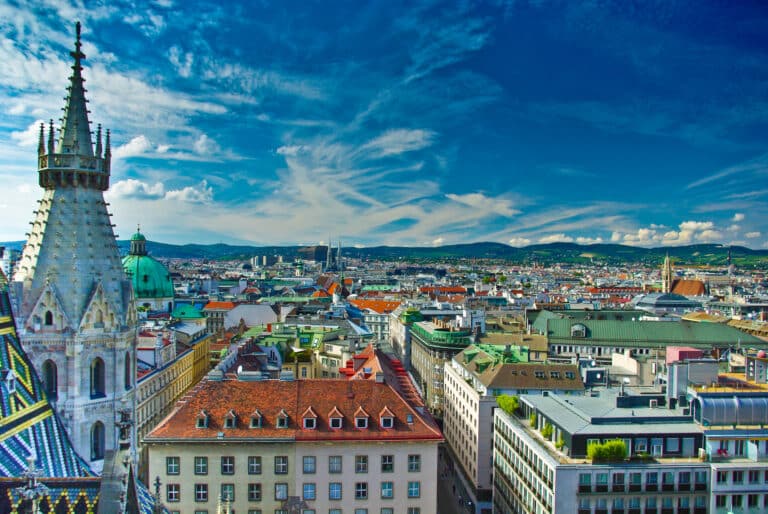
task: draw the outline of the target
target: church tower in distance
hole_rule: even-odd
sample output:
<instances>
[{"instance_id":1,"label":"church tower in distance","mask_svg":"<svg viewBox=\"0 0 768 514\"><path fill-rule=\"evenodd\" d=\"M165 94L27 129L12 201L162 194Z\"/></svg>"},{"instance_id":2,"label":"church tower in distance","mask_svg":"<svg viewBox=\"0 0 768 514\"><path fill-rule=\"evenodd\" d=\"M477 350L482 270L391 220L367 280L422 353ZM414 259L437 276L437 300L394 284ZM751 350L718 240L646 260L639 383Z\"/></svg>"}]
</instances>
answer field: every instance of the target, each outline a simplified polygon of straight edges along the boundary
<instances>
[{"instance_id":1,"label":"church tower in distance","mask_svg":"<svg viewBox=\"0 0 768 514\"><path fill-rule=\"evenodd\" d=\"M47 395L54 404L78 453L96 471L101 471L105 451L116 447L115 419L119 410L129 408L134 384L134 353L136 318L129 281L124 273L112 225L103 194L109 187L111 151L110 132L106 131L103 145L101 125L97 129L95 147L92 140L81 63L86 58L81 49L80 26L77 22L75 49L70 54L74 60L61 124L56 137L52 120L47 128L41 124L38 149L39 183L43 191L21 258L17 265L12 286L13 304L21 342L44 384Z\"/></svg>"}]
</instances>

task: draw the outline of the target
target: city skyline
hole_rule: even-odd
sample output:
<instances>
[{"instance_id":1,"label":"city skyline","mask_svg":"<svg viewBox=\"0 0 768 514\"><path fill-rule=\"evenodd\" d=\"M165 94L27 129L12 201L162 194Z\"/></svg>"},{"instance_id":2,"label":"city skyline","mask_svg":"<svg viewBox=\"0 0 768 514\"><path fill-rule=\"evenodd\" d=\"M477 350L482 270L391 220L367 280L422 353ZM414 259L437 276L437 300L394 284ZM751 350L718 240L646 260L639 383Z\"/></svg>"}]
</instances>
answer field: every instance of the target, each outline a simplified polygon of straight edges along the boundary
<instances>
[{"instance_id":1,"label":"city skyline","mask_svg":"<svg viewBox=\"0 0 768 514\"><path fill-rule=\"evenodd\" d=\"M631 9L623 2L573 5L559 2L491 2L472 7L443 2L398 5L381 3L350 7L298 3L273 6L245 2L224 8L204 2L161 1L82 8L63 0L0 6L1 56L6 65L0 73L0 174L6 182L1 240L22 240L41 191L37 183L36 149L39 123L59 116L70 68L75 19L83 22L84 73L93 123L112 129L113 169L108 199L120 239L127 239L138 223L152 240L173 243L307 244L341 238L345 245L434 245L492 240L517 246L558 241L583 243L606 242L650 246L719 243L768 248L767 205L768 148L759 133L765 133L768 15L759 6L661 2Z\"/></svg>"}]
</instances>

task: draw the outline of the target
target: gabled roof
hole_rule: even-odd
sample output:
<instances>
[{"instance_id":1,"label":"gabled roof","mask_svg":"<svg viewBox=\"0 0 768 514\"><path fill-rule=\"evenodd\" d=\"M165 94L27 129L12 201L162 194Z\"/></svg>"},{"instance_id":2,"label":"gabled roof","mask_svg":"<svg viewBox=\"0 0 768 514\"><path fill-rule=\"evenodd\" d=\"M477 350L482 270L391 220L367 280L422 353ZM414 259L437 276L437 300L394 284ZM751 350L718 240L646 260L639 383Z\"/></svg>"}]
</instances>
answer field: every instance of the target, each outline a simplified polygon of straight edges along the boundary
<instances>
[{"instance_id":1,"label":"gabled roof","mask_svg":"<svg viewBox=\"0 0 768 514\"><path fill-rule=\"evenodd\" d=\"M386 383L378 383L371 380L307 379L292 381L271 380L261 381L241 381L235 380L205 381L198 386L194 394L178 404L174 411L144 439L149 444L167 441L217 441L217 435L222 429L224 413L233 408L247 412L259 411L265 417L261 428L250 428L246 423L226 431L227 443L252 441L260 439L293 441L314 440L325 441L366 440L421 440L442 441L442 434L433 420L419 409L413 407ZM355 417L369 417L368 412L381 412L386 406L394 417L393 427L386 430L370 422L367 429L355 429ZM304 430L301 425L302 416L310 407L318 421L316 430ZM195 417L202 409L210 414L208 428L195 428ZM287 428L276 428L276 417L287 414L289 421ZM330 429L330 417L343 418L342 428ZM408 415L413 417L414 423L407 424Z\"/></svg>"}]
</instances>

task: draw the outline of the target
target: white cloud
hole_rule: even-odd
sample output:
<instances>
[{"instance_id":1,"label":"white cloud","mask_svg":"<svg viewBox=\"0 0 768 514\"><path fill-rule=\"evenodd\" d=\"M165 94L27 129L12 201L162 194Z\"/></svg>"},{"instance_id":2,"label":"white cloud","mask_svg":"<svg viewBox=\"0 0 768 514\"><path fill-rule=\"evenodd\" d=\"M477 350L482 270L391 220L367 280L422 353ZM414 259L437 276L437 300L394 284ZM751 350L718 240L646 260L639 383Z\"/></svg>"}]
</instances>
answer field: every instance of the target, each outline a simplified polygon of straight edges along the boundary
<instances>
[{"instance_id":1,"label":"white cloud","mask_svg":"<svg viewBox=\"0 0 768 514\"><path fill-rule=\"evenodd\" d=\"M602 243L603 239L600 237L577 237L576 242L583 245L594 244Z\"/></svg>"},{"instance_id":2,"label":"white cloud","mask_svg":"<svg viewBox=\"0 0 768 514\"><path fill-rule=\"evenodd\" d=\"M745 237L752 239L761 237L761 232L759 231L753 231L745 234Z\"/></svg>"},{"instance_id":3,"label":"white cloud","mask_svg":"<svg viewBox=\"0 0 768 514\"><path fill-rule=\"evenodd\" d=\"M153 185L136 179L125 179L112 184L107 194L112 198L127 198L150 199L158 199L163 197L165 193L163 184L159 181Z\"/></svg>"},{"instance_id":4,"label":"white cloud","mask_svg":"<svg viewBox=\"0 0 768 514\"><path fill-rule=\"evenodd\" d=\"M563 233L557 234L552 234L539 238L538 242L544 244L559 242L573 242L574 240L573 238Z\"/></svg>"},{"instance_id":5,"label":"white cloud","mask_svg":"<svg viewBox=\"0 0 768 514\"><path fill-rule=\"evenodd\" d=\"M140 135L135 137L125 144L120 146L114 150L113 155L116 159L124 159L126 158L144 155L152 149L152 142L144 135Z\"/></svg>"},{"instance_id":6,"label":"white cloud","mask_svg":"<svg viewBox=\"0 0 768 514\"><path fill-rule=\"evenodd\" d=\"M186 78L191 77L191 70L194 58L193 54L191 52L183 53L181 49L177 46L172 46L169 50L168 59L174 67L179 76Z\"/></svg>"},{"instance_id":7,"label":"white cloud","mask_svg":"<svg viewBox=\"0 0 768 514\"><path fill-rule=\"evenodd\" d=\"M737 232L741 229L740 225L736 224L731 224L726 230L730 232Z\"/></svg>"},{"instance_id":8,"label":"white cloud","mask_svg":"<svg viewBox=\"0 0 768 514\"><path fill-rule=\"evenodd\" d=\"M165 194L165 198L171 200L177 200L182 202L191 203L208 204L213 201L213 188L209 186L206 180L204 180L199 183L198 187L190 186L185 187L179 190L170 190Z\"/></svg>"},{"instance_id":9,"label":"white cloud","mask_svg":"<svg viewBox=\"0 0 768 514\"><path fill-rule=\"evenodd\" d=\"M740 222L744 220L745 219L745 215L742 213L737 213L733 215L732 221L736 222Z\"/></svg>"},{"instance_id":10,"label":"white cloud","mask_svg":"<svg viewBox=\"0 0 768 514\"><path fill-rule=\"evenodd\" d=\"M371 140L362 147L373 152L373 157L386 157L423 149L432 145L437 134L431 130L417 129L392 129Z\"/></svg>"},{"instance_id":11,"label":"white cloud","mask_svg":"<svg viewBox=\"0 0 768 514\"><path fill-rule=\"evenodd\" d=\"M289 156L293 157L298 155L306 150L306 147L303 145L285 145L276 149L276 153L280 155Z\"/></svg>"},{"instance_id":12,"label":"white cloud","mask_svg":"<svg viewBox=\"0 0 768 514\"><path fill-rule=\"evenodd\" d=\"M37 120L32 123L24 131L15 131L10 134L11 139L18 142L19 146L24 147L32 147L38 144L40 131L40 124L45 122L42 120ZM47 138L47 129L45 132Z\"/></svg>"},{"instance_id":13,"label":"white cloud","mask_svg":"<svg viewBox=\"0 0 768 514\"><path fill-rule=\"evenodd\" d=\"M443 237L439 237L435 239L430 243L434 246L438 246L443 245L445 241Z\"/></svg>"},{"instance_id":14,"label":"white cloud","mask_svg":"<svg viewBox=\"0 0 768 514\"><path fill-rule=\"evenodd\" d=\"M527 246L531 244L531 240L527 238L523 237L511 237L513 238L509 239L508 244L512 246L519 247Z\"/></svg>"},{"instance_id":15,"label":"white cloud","mask_svg":"<svg viewBox=\"0 0 768 514\"><path fill-rule=\"evenodd\" d=\"M492 198L480 193L470 193L465 195L451 194L445 194L446 197L454 201L476 209L489 212L493 212L502 216L511 217L521 212L512 208L511 201L500 198Z\"/></svg>"},{"instance_id":16,"label":"white cloud","mask_svg":"<svg viewBox=\"0 0 768 514\"><path fill-rule=\"evenodd\" d=\"M202 134L193 144L193 148L196 153L202 155L213 155L219 153L220 149L219 145L213 139L209 138L206 134Z\"/></svg>"}]
</instances>

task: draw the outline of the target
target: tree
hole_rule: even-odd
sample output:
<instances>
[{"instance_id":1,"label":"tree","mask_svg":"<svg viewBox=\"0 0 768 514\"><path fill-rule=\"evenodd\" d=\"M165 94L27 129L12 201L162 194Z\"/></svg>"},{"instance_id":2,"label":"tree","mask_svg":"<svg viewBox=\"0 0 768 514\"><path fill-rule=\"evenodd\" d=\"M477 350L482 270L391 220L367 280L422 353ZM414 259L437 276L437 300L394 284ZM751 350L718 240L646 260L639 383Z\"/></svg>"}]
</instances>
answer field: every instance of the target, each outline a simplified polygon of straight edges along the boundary
<instances>
[{"instance_id":1,"label":"tree","mask_svg":"<svg viewBox=\"0 0 768 514\"><path fill-rule=\"evenodd\" d=\"M620 439L616 439L607 441L603 443L592 443L588 445L587 452L587 456L594 462L614 462L624 460L627 454L627 447L625 442Z\"/></svg>"},{"instance_id":2,"label":"tree","mask_svg":"<svg viewBox=\"0 0 768 514\"><path fill-rule=\"evenodd\" d=\"M497 403L502 410L506 413L510 415L514 414L519 407L519 401L518 397L505 394L503 394L497 397Z\"/></svg>"},{"instance_id":3,"label":"tree","mask_svg":"<svg viewBox=\"0 0 768 514\"><path fill-rule=\"evenodd\" d=\"M530 414L529 418L530 426L534 428L537 422L537 414L534 412Z\"/></svg>"},{"instance_id":4,"label":"tree","mask_svg":"<svg viewBox=\"0 0 768 514\"><path fill-rule=\"evenodd\" d=\"M546 422L542 428L541 431L542 436L546 439L550 439L553 433L553 426L548 422Z\"/></svg>"}]
</instances>

